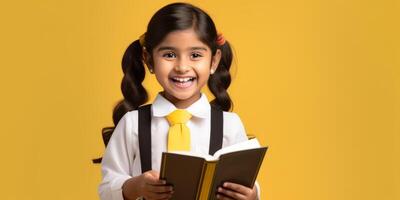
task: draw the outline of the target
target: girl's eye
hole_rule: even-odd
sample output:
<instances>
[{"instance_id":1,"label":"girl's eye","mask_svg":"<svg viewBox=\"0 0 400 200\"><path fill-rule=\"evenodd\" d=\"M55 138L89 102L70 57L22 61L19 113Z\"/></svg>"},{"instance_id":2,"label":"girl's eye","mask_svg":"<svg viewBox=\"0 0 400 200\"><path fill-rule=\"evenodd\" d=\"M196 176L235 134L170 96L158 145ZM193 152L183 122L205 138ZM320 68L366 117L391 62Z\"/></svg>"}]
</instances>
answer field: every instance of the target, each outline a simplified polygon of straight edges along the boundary
<instances>
[{"instance_id":1,"label":"girl's eye","mask_svg":"<svg viewBox=\"0 0 400 200\"><path fill-rule=\"evenodd\" d=\"M172 52L168 52L168 53L163 54L163 57L170 58L175 58L176 56L176 54Z\"/></svg>"},{"instance_id":2,"label":"girl's eye","mask_svg":"<svg viewBox=\"0 0 400 200\"><path fill-rule=\"evenodd\" d=\"M195 59L198 58L202 57L202 55L198 53L192 53L191 57Z\"/></svg>"}]
</instances>

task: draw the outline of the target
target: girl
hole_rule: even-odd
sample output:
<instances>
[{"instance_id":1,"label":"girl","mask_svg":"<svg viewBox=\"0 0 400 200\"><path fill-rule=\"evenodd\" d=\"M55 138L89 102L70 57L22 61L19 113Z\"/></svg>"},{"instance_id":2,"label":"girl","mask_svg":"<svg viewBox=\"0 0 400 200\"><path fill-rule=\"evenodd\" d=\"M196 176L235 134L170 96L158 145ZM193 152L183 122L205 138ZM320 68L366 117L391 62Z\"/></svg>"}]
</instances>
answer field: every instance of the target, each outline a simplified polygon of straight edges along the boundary
<instances>
[{"instance_id":1,"label":"girl","mask_svg":"<svg viewBox=\"0 0 400 200\"><path fill-rule=\"evenodd\" d=\"M102 172L103 178L99 188L99 194L102 200L132 200L145 198L147 200L158 199L170 199L173 195L173 187L166 184L165 180L159 180L159 172L162 152L173 150L185 150L199 153L208 154L211 147L216 142L210 133L212 126L211 120L213 109L221 109L223 124L221 139L222 147L231 145L247 139L245 131L241 121L237 114L230 112L232 103L227 91L231 80L229 71L232 59L232 53L229 43L225 41L222 35L218 35L214 23L207 13L192 5L185 3L174 3L164 7L154 14L149 23L145 34L128 47L123 57L122 64L124 75L121 86L124 99L115 107L113 115L115 129L106 149L102 162ZM259 198L258 185L253 188L249 188L235 183L226 182L218 190L217 199L253 200ZM143 117L139 118L141 106L147 101L147 93L142 84L145 74L144 64L148 67L150 73L154 74L163 89L156 97L151 106L151 116L148 120ZM150 126L149 143L143 145L138 127L143 121L149 121ZM201 91L206 83L216 98L210 103L205 95ZM170 119L182 114L187 117L176 129ZM146 148L150 149L147 156L142 155ZM145 158L151 166L146 171ZM178 129L182 132L176 133Z\"/></svg>"}]
</instances>

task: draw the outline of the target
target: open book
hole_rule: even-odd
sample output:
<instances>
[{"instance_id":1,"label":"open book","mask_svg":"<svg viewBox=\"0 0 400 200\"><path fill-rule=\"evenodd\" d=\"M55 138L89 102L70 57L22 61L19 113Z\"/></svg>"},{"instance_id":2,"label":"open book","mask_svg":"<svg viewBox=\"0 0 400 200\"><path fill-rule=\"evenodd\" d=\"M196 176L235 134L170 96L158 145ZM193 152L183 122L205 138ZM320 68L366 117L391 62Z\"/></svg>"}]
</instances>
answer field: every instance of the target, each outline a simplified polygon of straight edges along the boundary
<instances>
[{"instance_id":1,"label":"open book","mask_svg":"<svg viewBox=\"0 0 400 200\"><path fill-rule=\"evenodd\" d=\"M207 155L194 154L189 152L163 152L160 174L160 179L166 180L168 184L174 185L174 193L171 200L197 200L216 199L217 188L227 181L237 183L252 188L254 184L265 154L268 147L261 147L257 139L252 139L218 150L213 156Z\"/></svg>"}]
</instances>

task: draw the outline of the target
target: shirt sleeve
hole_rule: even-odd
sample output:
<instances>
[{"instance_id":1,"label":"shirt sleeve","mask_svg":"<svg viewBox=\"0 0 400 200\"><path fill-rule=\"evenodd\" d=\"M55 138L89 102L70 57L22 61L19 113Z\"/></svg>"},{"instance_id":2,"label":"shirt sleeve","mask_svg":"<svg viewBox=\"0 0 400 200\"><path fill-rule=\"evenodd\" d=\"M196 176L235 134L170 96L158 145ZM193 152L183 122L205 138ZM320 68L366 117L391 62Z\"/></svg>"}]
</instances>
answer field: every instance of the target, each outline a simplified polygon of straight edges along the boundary
<instances>
[{"instance_id":1,"label":"shirt sleeve","mask_svg":"<svg viewBox=\"0 0 400 200\"><path fill-rule=\"evenodd\" d=\"M134 157L128 152L133 152L128 147L132 148L132 140L133 138L131 132L131 119L127 112L121 119L115 128L106 149L102 159L101 167L102 177L102 181L99 186L98 190L99 194L101 200L123 200L122 190L122 186L126 180L132 177L130 171L130 157Z\"/></svg>"},{"instance_id":2,"label":"shirt sleeve","mask_svg":"<svg viewBox=\"0 0 400 200\"><path fill-rule=\"evenodd\" d=\"M261 198L260 199L261 195L260 186L257 180L256 180L255 184L257 192L257 200L260 200Z\"/></svg>"}]
</instances>

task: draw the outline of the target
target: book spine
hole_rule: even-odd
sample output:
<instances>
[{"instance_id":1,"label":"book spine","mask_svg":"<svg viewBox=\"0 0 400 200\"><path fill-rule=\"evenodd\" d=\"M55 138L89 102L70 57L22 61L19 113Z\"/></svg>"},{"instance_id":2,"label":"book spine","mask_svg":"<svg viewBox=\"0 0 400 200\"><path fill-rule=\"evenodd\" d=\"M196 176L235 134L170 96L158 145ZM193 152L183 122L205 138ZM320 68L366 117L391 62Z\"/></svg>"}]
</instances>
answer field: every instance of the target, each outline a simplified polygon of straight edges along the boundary
<instances>
[{"instance_id":1,"label":"book spine","mask_svg":"<svg viewBox=\"0 0 400 200\"><path fill-rule=\"evenodd\" d=\"M206 168L207 166L207 162L204 160L201 173L199 183L198 181L198 186L196 194L196 200L199 200L200 198L202 186L202 183L204 179L205 175Z\"/></svg>"},{"instance_id":2,"label":"book spine","mask_svg":"<svg viewBox=\"0 0 400 200\"><path fill-rule=\"evenodd\" d=\"M208 199L210 191L211 191L211 183L212 183L217 162L205 162L206 164L204 176L202 179L201 184L200 200Z\"/></svg>"}]
</instances>

